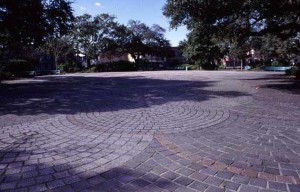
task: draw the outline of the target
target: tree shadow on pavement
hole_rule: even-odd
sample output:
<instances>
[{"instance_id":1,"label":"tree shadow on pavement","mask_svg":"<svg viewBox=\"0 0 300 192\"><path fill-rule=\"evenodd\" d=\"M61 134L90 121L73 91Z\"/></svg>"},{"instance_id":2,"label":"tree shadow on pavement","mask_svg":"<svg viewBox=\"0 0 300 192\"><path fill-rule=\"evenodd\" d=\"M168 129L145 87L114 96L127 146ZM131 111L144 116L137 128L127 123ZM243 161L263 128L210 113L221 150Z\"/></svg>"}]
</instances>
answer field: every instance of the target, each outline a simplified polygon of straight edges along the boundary
<instances>
[{"instance_id":1,"label":"tree shadow on pavement","mask_svg":"<svg viewBox=\"0 0 300 192\"><path fill-rule=\"evenodd\" d=\"M79 112L85 112L96 111L100 112L124 110L129 109L147 108L153 105L161 105L168 102L185 101L198 101L196 102L206 101L218 97L232 98L249 95L246 93L235 91L221 91L207 90L207 88L214 86L215 82L211 81L172 80L157 79L153 79L141 76L119 77L95 77L73 76L55 76L53 77L40 77L32 81L21 83L2 84L0 88L0 116L13 115L20 117L25 116L46 117L50 115L69 114L75 114Z\"/></svg>"},{"instance_id":2,"label":"tree shadow on pavement","mask_svg":"<svg viewBox=\"0 0 300 192\"><path fill-rule=\"evenodd\" d=\"M268 74L264 77L258 78L240 79L240 80L247 81L256 81L260 88L266 88L273 89L284 92L294 94L300 94L300 80L295 79L282 74Z\"/></svg>"},{"instance_id":3,"label":"tree shadow on pavement","mask_svg":"<svg viewBox=\"0 0 300 192\"><path fill-rule=\"evenodd\" d=\"M162 190L175 189L179 187L170 181L150 172L146 170L136 169L133 167L123 165L118 167L108 168L105 163L95 168L92 163L87 163L88 157L82 157L78 160L69 162L63 153L58 153L54 156L51 151L42 152L35 150L29 150L32 146L38 144L33 142L39 135L27 135L19 137L4 148L1 143L0 156L0 191L29 191L33 192L38 191L58 191L62 192L71 191L99 191L103 192L110 191L134 191L146 188L156 188ZM140 155L128 161L138 165L149 158L149 155L145 155ZM148 154L155 153L147 151ZM149 169L155 168L155 165ZM27 148L23 146L31 146Z\"/></svg>"},{"instance_id":4,"label":"tree shadow on pavement","mask_svg":"<svg viewBox=\"0 0 300 192\"><path fill-rule=\"evenodd\" d=\"M261 86L263 88L268 88L277 90L293 94L300 94L300 80L295 80L287 79L285 80L278 81L276 82L272 82L272 83Z\"/></svg>"}]
</instances>

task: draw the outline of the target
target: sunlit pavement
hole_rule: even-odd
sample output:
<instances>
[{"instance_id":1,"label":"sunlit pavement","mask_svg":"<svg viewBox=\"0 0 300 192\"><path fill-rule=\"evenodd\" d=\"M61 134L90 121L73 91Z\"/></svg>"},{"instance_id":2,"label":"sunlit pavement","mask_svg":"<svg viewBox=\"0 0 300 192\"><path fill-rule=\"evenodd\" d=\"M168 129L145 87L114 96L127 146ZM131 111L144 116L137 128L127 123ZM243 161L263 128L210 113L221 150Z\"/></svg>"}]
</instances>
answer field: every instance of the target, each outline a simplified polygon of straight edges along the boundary
<instances>
[{"instance_id":1,"label":"sunlit pavement","mask_svg":"<svg viewBox=\"0 0 300 192\"><path fill-rule=\"evenodd\" d=\"M221 191L258 192L286 191L295 192L300 191L300 101L299 82L285 77L280 73L246 72L160 71L150 72L99 73L36 77L30 80L5 81L0 86L0 126L1 130L0 141L0 191L140 191L195 191L216 192Z\"/></svg>"}]
</instances>

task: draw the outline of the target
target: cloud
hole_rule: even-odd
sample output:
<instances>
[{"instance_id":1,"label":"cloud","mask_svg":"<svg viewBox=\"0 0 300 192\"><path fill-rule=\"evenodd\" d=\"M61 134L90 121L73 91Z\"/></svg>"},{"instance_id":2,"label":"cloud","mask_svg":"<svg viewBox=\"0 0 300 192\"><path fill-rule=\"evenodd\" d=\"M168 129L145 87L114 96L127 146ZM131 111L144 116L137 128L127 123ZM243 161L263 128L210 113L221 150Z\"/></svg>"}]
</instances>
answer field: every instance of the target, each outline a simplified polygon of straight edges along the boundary
<instances>
[{"instance_id":1,"label":"cloud","mask_svg":"<svg viewBox=\"0 0 300 192\"><path fill-rule=\"evenodd\" d=\"M101 3L97 2L93 4L98 7L103 7Z\"/></svg>"},{"instance_id":2,"label":"cloud","mask_svg":"<svg viewBox=\"0 0 300 192\"><path fill-rule=\"evenodd\" d=\"M80 10L84 11L85 10L88 8L81 6L80 5Z\"/></svg>"}]
</instances>

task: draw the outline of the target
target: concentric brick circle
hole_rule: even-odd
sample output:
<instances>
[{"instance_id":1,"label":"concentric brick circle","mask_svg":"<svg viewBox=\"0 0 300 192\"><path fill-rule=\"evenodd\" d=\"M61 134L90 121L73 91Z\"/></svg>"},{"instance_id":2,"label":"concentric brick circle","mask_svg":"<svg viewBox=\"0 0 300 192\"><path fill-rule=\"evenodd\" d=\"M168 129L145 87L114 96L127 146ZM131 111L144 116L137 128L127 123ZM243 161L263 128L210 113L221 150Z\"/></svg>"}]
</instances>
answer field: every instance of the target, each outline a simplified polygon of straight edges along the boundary
<instances>
[{"instance_id":1,"label":"concentric brick circle","mask_svg":"<svg viewBox=\"0 0 300 192\"><path fill-rule=\"evenodd\" d=\"M98 131L104 131L110 133L129 133L152 134L157 131L168 132L179 132L196 129L201 129L207 127L212 126L227 120L229 117L229 112L226 110L218 110L204 106L203 106L197 102L171 102L161 105L156 105L135 109L112 111L109 110L109 106L98 106L101 110L105 109L107 112L99 112L95 108L93 112L88 113L84 112L73 115L68 115L66 118L69 122L77 126L83 126L87 129Z\"/></svg>"}]
</instances>

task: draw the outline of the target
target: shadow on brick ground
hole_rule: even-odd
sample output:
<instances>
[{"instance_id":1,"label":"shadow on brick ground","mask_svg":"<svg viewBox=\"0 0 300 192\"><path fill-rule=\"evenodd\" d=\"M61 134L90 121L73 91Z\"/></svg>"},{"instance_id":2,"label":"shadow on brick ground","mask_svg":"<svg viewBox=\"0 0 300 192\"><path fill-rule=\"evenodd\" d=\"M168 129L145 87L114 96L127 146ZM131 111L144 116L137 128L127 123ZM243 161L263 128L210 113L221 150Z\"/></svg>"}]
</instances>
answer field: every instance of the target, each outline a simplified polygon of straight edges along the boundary
<instances>
[{"instance_id":1,"label":"shadow on brick ground","mask_svg":"<svg viewBox=\"0 0 300 192\"><path fill-rule=\"evenodd\" d=\"M247 96L248 94L236 91L210 91L204 89L212 86L216 83L212 81L199 81L171 80L151 79L139 76L129 77L83 77L58 76L54 77L48 77L38 78L39 81L34 81L29 83L1 84L0 101L0 115L14 114L20 116L46 114L54 115L59 114L74 114L80 112L99 111L97 112L116 111L126 109L133 109L149 107L152 105L161 105L167 102L178 101L191 101L195 100L198 102L209 100L216 97L220 97L233 98L243 96Z\"/></svg>"}]
</instances>

